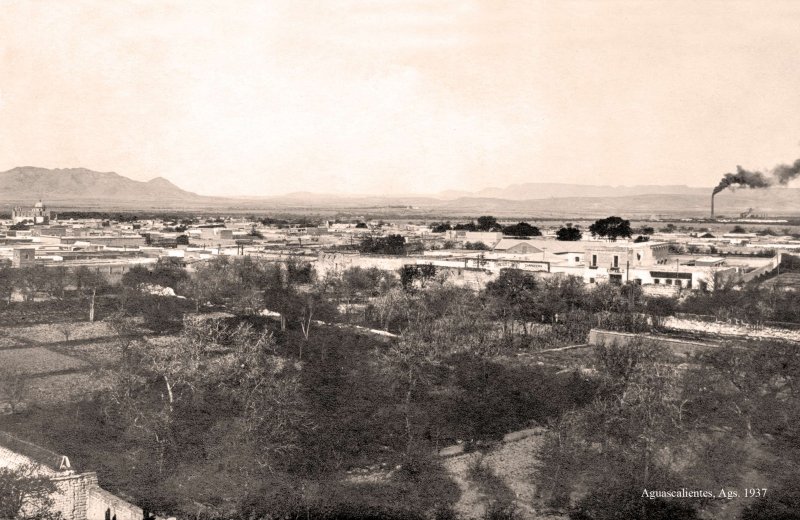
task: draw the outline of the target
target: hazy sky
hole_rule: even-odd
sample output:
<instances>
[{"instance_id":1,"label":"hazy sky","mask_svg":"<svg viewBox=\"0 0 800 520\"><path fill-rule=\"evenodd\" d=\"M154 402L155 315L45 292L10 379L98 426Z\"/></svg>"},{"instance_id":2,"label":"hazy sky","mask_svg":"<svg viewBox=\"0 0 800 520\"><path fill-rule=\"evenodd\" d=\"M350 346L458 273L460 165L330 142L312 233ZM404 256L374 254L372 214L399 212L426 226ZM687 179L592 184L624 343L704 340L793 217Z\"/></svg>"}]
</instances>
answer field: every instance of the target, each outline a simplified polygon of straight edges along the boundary
<instances>
[{"instance_id":1,"label":"hazy sky","mask_svg":"<svg viewBox=\"0 0 800 520\"><path fill-rule=\"evenodd\" d=\"M114 0L0 0L0 171L23 165L88 168L119 173L142 181L162 175L182 187L206 194L276 194L294 191L380 193L473 189L523 182L715 185L721 175L739 164L755 169L800 158L800 1L679 1L304 0L132 1Z\"/></svg>"}]
</instances>

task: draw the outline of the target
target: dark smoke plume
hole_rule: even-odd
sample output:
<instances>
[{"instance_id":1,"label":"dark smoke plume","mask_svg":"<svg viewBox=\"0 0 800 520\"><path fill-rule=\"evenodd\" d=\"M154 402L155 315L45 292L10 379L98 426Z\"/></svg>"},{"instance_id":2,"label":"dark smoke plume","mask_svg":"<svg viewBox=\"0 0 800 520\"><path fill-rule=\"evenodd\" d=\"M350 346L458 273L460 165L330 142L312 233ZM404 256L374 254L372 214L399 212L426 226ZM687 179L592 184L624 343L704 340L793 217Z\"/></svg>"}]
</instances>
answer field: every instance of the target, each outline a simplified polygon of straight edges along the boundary
<instances>
[{"instance_id":1,"label":"dark smoke plume","mask_svg":"<svg viewBox=\"0 0 800 520\"><path fill-rule=\"evenodd\" d=\"M785 185L790 181L800 176L800 158L790 165L779 165L774 169L773 174L779 184Z\"/></svg>"},{"instance_id":2,"label":"dark smoke plume","mask_svg":"<svg viewBox=\"0 0 800 520\"><path fill-rule=\"evenodd\" d=\"M726 173L714 189L713 195L733 185L757 189L763 188L767 188L774 185L785 185L790 181L800 176L800 158L790 165L784 164L777 166L770 172L766 174L761 172L745 170L741 166L737 166L737 173Z\"/></svg>"}]
</instances>

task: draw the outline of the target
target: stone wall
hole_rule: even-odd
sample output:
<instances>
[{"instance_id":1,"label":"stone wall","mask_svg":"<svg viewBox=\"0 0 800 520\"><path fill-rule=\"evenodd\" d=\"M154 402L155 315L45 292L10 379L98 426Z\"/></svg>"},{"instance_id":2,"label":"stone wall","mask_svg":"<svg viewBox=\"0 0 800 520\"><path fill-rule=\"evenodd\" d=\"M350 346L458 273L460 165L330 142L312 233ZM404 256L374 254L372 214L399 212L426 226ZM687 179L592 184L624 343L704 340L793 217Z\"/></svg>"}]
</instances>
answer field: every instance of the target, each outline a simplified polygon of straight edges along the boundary
<instances>
[{"instance_id":1,"label":"stone wall","mask_svg":"<svg viewBox=\"0 0 800 520\"><path fill-rule=\"evenodd\" d=\"M52 497L54 501L53 507L55 511L61 512L64 520L87 520L87 499L89 490L98 487L97 478L95 472L86 472L88 473L74 474L56 477L52 479L58 490ZM97 520L103 520L102 517Z\"/></svg>"},{"instance_id":2,"label":"stone wall","mask_svg":"<svg viewBox=\"0 0 800 520\"><path fill-rule=\"evenodd\" d=\"M588 343L594 346L625 346L640 341L646 341L668 349L674 354L680 357L694 357L697 353L711 349L718 348L714 343L704 343L678 339L655 336L644 334L637 334L609 331L596 329L592 329L589 334Z\"/></svg>"}]
</instances>

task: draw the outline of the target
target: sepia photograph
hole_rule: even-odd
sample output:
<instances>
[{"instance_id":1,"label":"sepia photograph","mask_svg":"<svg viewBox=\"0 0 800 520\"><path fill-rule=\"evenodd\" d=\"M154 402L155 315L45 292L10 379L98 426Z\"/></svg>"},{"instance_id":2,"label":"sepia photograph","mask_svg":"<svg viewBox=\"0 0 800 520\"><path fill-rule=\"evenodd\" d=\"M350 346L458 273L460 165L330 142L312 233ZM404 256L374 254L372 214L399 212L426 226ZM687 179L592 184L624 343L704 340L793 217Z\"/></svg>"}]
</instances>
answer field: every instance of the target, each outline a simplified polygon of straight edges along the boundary
<instances>
[{"instance_id":1,"label":"sepia photograph","mask_svg":"<svg viewBox=\"0 0 800 520\"><path fill-rule=\"evenodd\" d=\"M800 520L800 1L785 0L0 0L0 520Z\"/></svg>"}]
</instances>

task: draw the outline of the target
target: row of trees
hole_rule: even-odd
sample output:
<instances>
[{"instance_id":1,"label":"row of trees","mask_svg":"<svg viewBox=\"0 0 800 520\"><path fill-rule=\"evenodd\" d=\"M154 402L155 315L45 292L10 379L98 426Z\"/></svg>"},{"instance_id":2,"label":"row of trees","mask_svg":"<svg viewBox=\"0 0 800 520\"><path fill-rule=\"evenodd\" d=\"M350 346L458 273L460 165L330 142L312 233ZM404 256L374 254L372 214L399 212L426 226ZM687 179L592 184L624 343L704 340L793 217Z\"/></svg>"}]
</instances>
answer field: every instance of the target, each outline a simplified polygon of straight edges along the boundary
<instances>
[{"instance_id":1,"label":"row of trees","mask_svg":"<svg viewBox=\"0 0 800 520\"><path fill-rule=\"evenodd\" d=\"M541 236L540 229L525 222L519 222L519 223L506 226L502 226L494 216L481 216L477 220L466 223L458 223L453 226L450 222L436 223L431 224L431 228L434 233L443 233L450 230L460 230L480 232L503 232L505 235L519 237Z\"/></svg>"},{"instance_id":2,"label":"row of trees","mask_svg":"<svg viewBox=\"0 0 800 520\"><path fill-rule=\"evenodd\" d=\"M109 285L105 278L96 272L85 267L72 270L63 267L47 268L43 266L17 269L7 268L0 268L0 298L7 306L16 292L25 300L32 300L38 295L61 299L80 294L90 293L104 288Z\"/></svg>"},{"instance_id":3,"label":"row of trees","mask_svg":"<svg viewBox=\"0 0 800 520\"><path fill-rule=\"evenodd\" d=\"M495 217L483 216L474 221L466 224L457 224L453 226L448 222L431 224L432 232L444 232L452 229L472 231L502 231L505 235L523 238L526 237L541 236L541 231L536 227L524 222L507 226L500 225ZM633 232L629 221L616 216L611 216L596 221L589 227L589 231L593 237L597 236L613 240L620 238L630 238ZM561 227L557 232L557 239L565 241L576 241L582 239L582 233L578 227L568 223Z\"/></svg>"}]
</instances>

